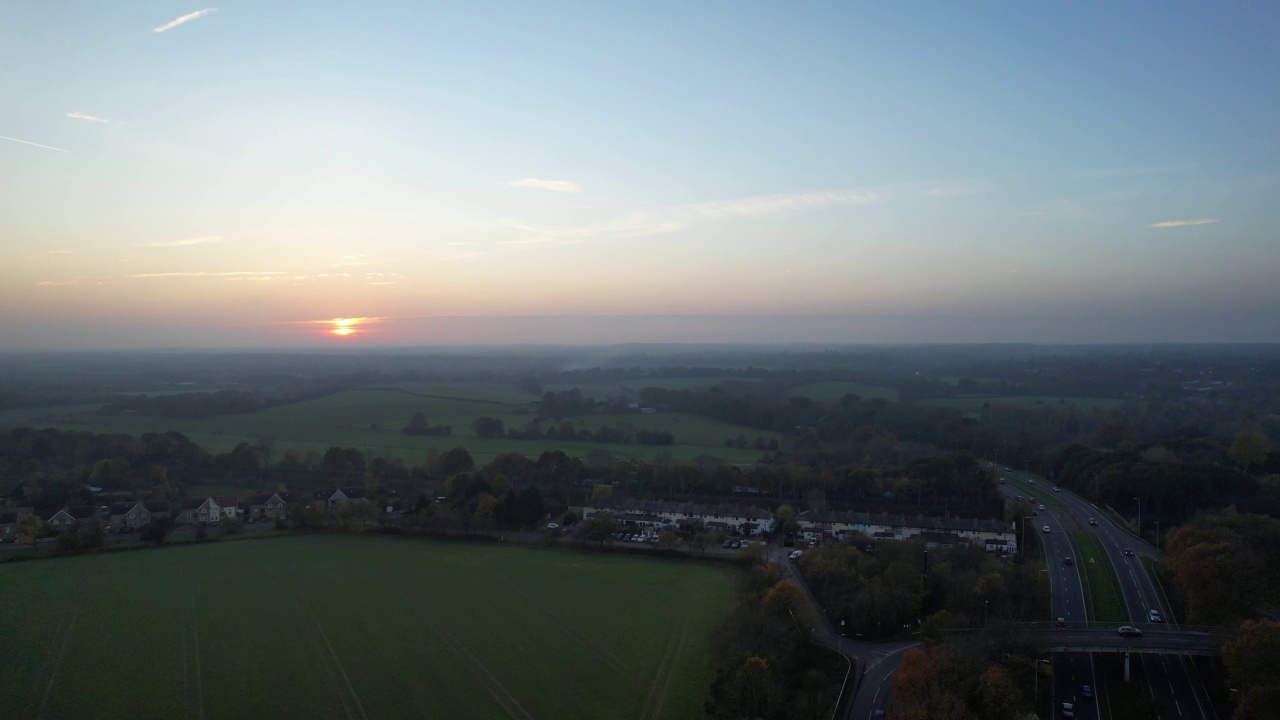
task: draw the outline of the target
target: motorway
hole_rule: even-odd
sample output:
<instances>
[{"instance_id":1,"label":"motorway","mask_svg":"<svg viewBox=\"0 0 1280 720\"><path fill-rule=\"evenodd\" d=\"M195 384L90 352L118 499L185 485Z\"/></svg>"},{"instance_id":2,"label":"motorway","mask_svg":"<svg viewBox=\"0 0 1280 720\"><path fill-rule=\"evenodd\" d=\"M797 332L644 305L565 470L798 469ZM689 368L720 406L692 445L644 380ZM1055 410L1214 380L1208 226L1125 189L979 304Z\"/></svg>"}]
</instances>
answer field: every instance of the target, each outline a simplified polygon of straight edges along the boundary
<instances>
[{"instance_id":1,"label":"motorway","mask_svg":"<svg viewBox=\"0 0 1280 720\"><path fill-rule=\"evenodd\" d=\"M1088 530L1096 535L1116 572L1127 622L1147 632L1178 628L1175 623L1148 623L1148 612L1155 608L1166 620L1172 620L1169 609L1141 563L1142 556L1159 559L1159 552L1115 523L1110 516L1083 499L1065 490L1054 492L1049 481L1021 472L998 467L999 475L1020 481L999 486L1006 495L1026 495L1029 499L1053 497L1063 504L1061 508L1045 503L1047 509L1031 520L1049 517L1043 524L1051 525L1052 532L1042 536L1046 541L1046 551L1051 580L1052 605L1055 617L1061 616L1058 607L1068 608L1074 594L1069 588L1081 586L1079 567L1063 567L1060 559L1069 554L1074 556L1065 532L1069 530ZM1156 702L1160 719L1218 720L1203 684L1190 659L1185 656L1145 657L1134 654L1131 668L1133 680L1146 687L1148 695ZM1104 690L1098 685L1092 656L1086 653L1058 653L1054 655L1055 692L1065 697L1082 684L1091 684L1095 691L1094 712L1105 705ZM1085 717L1080 713L1081 704L1076 703L1077 717ZM1133 556L1124 555L1125 548L1131 549ZM1089 524L1090 518L1097 520L1096 527ZM1023 485L1034 481L1033 488ZM1095 678L1091 683L1083 677Z\"/></svg>"},{"instance_id":2,"label":"motorway","mask_svg":"<svg viewBox=\"0 0 1280 720\"><path fill-rule=\"evenodd\" d=\"M1060 510L1046 503L1046 509L1019 521L1026 524L1025 532L1020 534L1020 549L1024 552L1031 532L1039 534L1045 550L1047 573L1049 577L1050 607L1053 618L1063 620L1067 627L1086 627L1089 621L1083 586L1075 552L1068 533L1070 519ZM1038 687L1042 694L1036 701L1037 713L1044 708L1043 693L1047 692L1054 717L1058 717L1063 702L1074 704L1075 717L1085 720L1093 720L1105 717L1101 711L1104 702L1103 689L1098 681L1098 670L1092 654L1087 652L1052 653L1053 679ZM1011 484L1004 484L999 487L1008 496L1024 495L1033 502L1033 508L1040 503L1032 497L1035 493ZM1093 689L1093 698L1083 697L1082 689L1086 684ZM1073 565L1064 564L1064 558L1072 558Z\"/></svg>"}]
</instances>

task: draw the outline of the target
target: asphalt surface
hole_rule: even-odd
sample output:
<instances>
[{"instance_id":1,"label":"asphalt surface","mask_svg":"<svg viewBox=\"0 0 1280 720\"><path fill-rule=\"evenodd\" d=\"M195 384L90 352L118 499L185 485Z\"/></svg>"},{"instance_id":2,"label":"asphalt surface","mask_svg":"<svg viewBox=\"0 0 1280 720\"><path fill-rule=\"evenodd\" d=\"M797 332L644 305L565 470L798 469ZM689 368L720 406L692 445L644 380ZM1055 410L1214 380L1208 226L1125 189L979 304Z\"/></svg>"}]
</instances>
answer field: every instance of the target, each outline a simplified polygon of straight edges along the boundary
<instances>
[{"instance_id":1,"label":"asphalt surface","mask_svg":"<svg viewBox=\"0 0 1280 720\"><path fill-rule=\"evenodd\" d=\"M1172 620L1167 605L1140 562L1142 557L1161 559L1159 551L1120 526L1105 512L1066 490L1054 492L1052 484L1044 479L1022 472L997 468L1000 474L1024 482L1035 480L1032 488L1010 483L1000 486L1008 496L1022 495L1038 500L1051 496L1064 505L1060 508L1044 503L1048 509L1031 520L1047 517L1052 532L1044 536L1051 581L1051 599L1055 617L1060 617L1059 608L1070 609L1071 579L1062 576L1073 575L1076 588L1081 586L1078 566L1065 569L1060 559L1071 552L1065 535L1055 538L1066 529L1086 529L1097 536L1115 571L1127 621L1147 633L1179 629L1176 623L1149 623L1148 612L1155 608L1165 620ZM1172 655L1155 657L1134 654L1131 659L1131 681L1145 685L1149 696L1156 702L1159 718L1171 720L1219 720L1190 657ZM1097 682L1096 665L1087 653L1054 653L1054 693L1070 702L1075 697L1076 717L1100 717L1098 710L1106 705L1104 690ZM1096 693L1092 702L1079 698L1079 687L1089 683ZM1060 716L1061 700L1055 697L1055 716ZM1080 709L1087 703L1092 714L1086 716ZM1084 619L1082 594L1079 618ZM1132 551L1132 557L1124 554L1126 547ZM1089 525L1089 518L1097 520L1097 525ZM1077 614L1066 618L1073 621Z\"/></svg>"},{"instance_id":2,"label":"asphalt surface","mask_svg":"<svg viewBox=\"0 0 1280 720\"><path fill-rule=\"evenodd\" d=\"M1039 534L1045 550L1046 570L1049 580L1051 616L1056 620L1062 620L1067 628L1087 626L1089 618L1076 554L1068 533L1073 525L1072 519L1060 509L1039 501L1038 482L1034 491L1010 484L1000 485L1001 490L1009 497L1021 495L1032 501L1035 506L1045 504L1045 510L1035 509L1036 514L1019 520L1020 530L1025 522L1025 531L1020 532L1020 552L1024 552L1031 543L1030 533ZM1051 654L1052 677L1042 677L1036 685L1037 695L1035 706L1040 713L1051 707L1053 717L1061 716L1062 703L1067 702L1074 706L1075 717L1084 720L1102 718L1103 691L1098 681L1097 666L1090 652L1060 652ZM1081 689L1086 685L1094 689L1092 698L1085 698ZM1065 558L1071 558L1073 565L1064 564Z\"/></svg>"}]
</instances>

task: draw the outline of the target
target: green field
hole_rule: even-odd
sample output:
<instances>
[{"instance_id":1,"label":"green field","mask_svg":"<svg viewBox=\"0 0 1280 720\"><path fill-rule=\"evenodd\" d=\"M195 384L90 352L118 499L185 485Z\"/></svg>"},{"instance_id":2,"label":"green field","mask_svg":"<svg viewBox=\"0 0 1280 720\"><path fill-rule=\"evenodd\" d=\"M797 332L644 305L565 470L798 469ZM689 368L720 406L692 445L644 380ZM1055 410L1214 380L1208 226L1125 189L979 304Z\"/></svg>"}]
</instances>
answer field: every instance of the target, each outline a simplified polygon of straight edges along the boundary
<instances>
[{"instance_id":1,"label":"green field","mask_svg":"<svg viewBox=\"0 0 1280 720\"><path fill-rule=\"evenodd\" d=\"M948 398L933 398L919 401L923 404L962 409L980 409L984 404L997 405L1036 406L1056 407L1061 406L1072 406L1088 408L1108 408L1121 406L1125 401L1117 398L1087 397L1029 396L1009 396L968 395Z\"/></svg>"},{"instance_id":2,"label":"green field","mask_svg":"<svg viewBox=\"0 0 1280 720\"><path fill-rule=\"evenodd\" d=\"M1120 592L1111 563L1096 535L1088 531L1072 531L1070 535L1077 552L1077 566L1080 570L1084 579L1089 620L1096 622L1113 623L1123 623L1128 621L1121 600Z\"/></svg>"},{"instance_id":3,"label":"green field","mask_svg":"<svg viewBox=\"0 0 1280 720\"><path fill-rule=\"evenodd\" d=\"M525 547L469 545L383 537L314 536L239 542L0 565L0 718L327 718L350 720L393 718L701 718L702 705L711 677L709 636L733 603L733 570L703 564Z\"/></svg>"},{"instance_id":4,"label":"green field","mask_svg":"<svg viewBox=\"0 0 1280 720\"><path fill-rule=\"evenodd\" d=\"M626 396L638 401L640 390L651 387L672 390L696 389L713 387L727 381L738 382L758 382L758 379L727 376L699 376L697 377L665 377L637 378L629 380L570 383L554 383L543 386L545 391L561 391L577 388L586 396L601 400L609 398Z\"/></svg>"},{"instance_id":5,"label":"green field","mask_svg":"<svg viewBox=\"0 0 1280 720\"><path fill-rule=\"evenodd\" d=\"M836 402L848 394L858 395L862 400L869 400L878 398L894 401L898 400L898 393L896 389L880 386L874 386L842 381L829 381L802 385L794 388L790 391L790 395L808 398L820 402L829 403Z\"/></svg>"},{"instance_id":6,"label":"green field","mask_svg":"<svg viewBox=\"0 0 1280 720\"><path fill-rule=\"evenodd\" d=\"M570 418L576 428L594 430L605 424L629 423L635 429L671 431L677 444L673 446L495 439L483 439L473 434L471 424L478 416L500 417L508 426L523 430L533 418L535 397L500 383L469 382L441 383L411 383L346 391L318 399L272 408L252 414L224 415L191 420L132 415L100 415L92 407L48 408L0 413L0 424L27 425L86 431L131 434L177 430L212 452L227 452L241 442L255 443L260 437L273 439L276 460L288 449L321 454L330 446L352 446L386 456L403 458L410 465L421 465L429 449L441 451L458 446L467 448L481 465L500 453L514 451L533 457L548 449L559 449L582 458L593 450L605 450L622 459L652 459L663 451L679 462L708 454L729 462L748 463L760 459L759 450L724 448L724 440L742 434L751 442L758 436L778 440L782 436L683 413L658 413L646 415L592 415ZM452 425L453 434L443 437L410 437L399 433L415 412L423 412L430 425Z\"/></svg>"}]
</instances>

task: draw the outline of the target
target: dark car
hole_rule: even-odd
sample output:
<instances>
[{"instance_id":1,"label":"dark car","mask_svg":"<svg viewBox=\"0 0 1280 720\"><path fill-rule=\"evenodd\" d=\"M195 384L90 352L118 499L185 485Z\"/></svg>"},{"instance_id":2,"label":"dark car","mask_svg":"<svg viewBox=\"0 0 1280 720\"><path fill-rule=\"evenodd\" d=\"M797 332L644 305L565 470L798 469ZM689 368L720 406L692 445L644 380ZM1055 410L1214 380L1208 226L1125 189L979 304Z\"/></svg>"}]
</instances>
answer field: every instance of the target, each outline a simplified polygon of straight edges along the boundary
<instances>
[{"instance_id":1,"label":"dark car","mask_svg":"<svg viewBox=\"0 0 1280 720\"><path fill-rule=\"evenodd\" d=\"M1123 553L1124 555L1128 557L1132 557L1134 555L1133 551L1129 548L1124 548Z\"/></svg>"},{"instance_id":2,"label":"dark car","mask_svg":"<svg viewBox=\"0 0 1280 720\"><path fill-rule=\"evenodd\" d=\"M1072 557L1064 557L1062 561L1064 566L1074 566L1074 561Z\"/></svg>"},{"instance_id":3,"label":"dark car","mask_svg":"<svg viewBox=\"0 0 1280 720\"><path fill-rule=\"evenodd\" d=\"M732 541L728 540L727 540L723 542L722 547L724 549L728 549L732 546Z\"/></svg>"},{"instance_id":4,"label":"dark car","mask_svg":"<svg viewBox=\"0 0 1280 720\"><path fill-rule=\"evenodd\" d=\"M1126 625L1118 628L1117 630L1118 634L1124 637L1138 638L1142 637L1142 631L1135 627Z\"/></svg>"},{"instance_id":5,"label":"dark car","mask_svg":"<svg viewBox=\"0 0 1280 720\"><path fill-rule=\"evenodd\" d=\"M1066 627L1066 622L1064 618L1059 617L1054 621L1054 626L1060 628Z\"/></svg>"},{"instance_id":6,"label":"dark car","mask_svg":"<svg viewBox=\"0 0 1280 720\"><path fill-rule=\"evenodd\" d=\"M1094 518L1089 518L1087 523L1091 526L1098 526L1098 521Z\"/></svg>"},{"instance_id":7,"label":"dark car","mask_svg":"<svg viewBox=\"0 0 1280 720\"><path fill-rule=\"evenodd\" d=\"M1087 698L1092 698L1094 694L1091 685L1082 685L1080 689L1080 693L1082 697Z\"/></svg>"}]
</instances>

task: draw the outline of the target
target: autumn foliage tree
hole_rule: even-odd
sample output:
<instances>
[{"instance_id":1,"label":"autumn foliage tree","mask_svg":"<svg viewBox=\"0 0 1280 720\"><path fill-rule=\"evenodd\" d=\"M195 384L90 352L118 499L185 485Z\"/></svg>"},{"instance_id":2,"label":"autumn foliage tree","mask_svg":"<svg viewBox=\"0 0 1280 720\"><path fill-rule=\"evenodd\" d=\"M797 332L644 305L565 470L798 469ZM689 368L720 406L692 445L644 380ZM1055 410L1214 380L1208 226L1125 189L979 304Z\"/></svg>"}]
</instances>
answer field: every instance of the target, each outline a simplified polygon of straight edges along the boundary
<instances>
[{"instance_id":1,"label":"autumn foliage tree","mask_svg":"<svg viewBox=\"0 0 1280 720\"><path fill-rule=\"evenodd\" d=\"M1280 623L1272 621L1245 621L1240 627L1236 637L1226 642L1223 648L1223 658L1226 665L1231 686L1240 691L1239 703L1234 716L1237 720L1261 720L1275 716L1276 708L1280 707Z\"/></svg>"}]
</instances>

